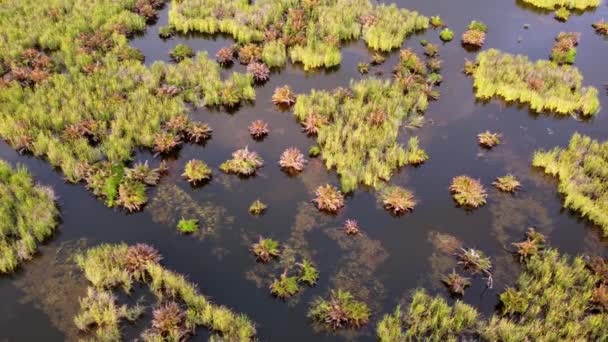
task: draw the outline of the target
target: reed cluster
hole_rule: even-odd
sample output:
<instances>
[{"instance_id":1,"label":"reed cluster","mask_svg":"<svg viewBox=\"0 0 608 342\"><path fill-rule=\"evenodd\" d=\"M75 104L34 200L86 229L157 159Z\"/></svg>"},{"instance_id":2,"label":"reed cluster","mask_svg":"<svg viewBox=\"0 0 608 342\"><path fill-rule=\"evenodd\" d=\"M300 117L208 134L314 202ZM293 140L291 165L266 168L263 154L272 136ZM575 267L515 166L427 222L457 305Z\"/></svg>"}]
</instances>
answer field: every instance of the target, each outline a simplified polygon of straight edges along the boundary
<instances>
[{"instance_id":1,"label":"reed cluster","mask_svg":"<svg viewBox=\"0 0 608 342\"><path fill-rule=\"evenodd\" d=\"M312 304L308 314L311 319L315 322L329 328L336 329L351 327L357 328L363 326L369 321L370 311L367 305L363 302L356 300L350 292L340 289L331 291L328 299L318 297Z\"/></svg>"},{"instance_id":2,"label":"reed cluster","mask_svg":"<svg viewBox=\"0 0 608 342\"><path fill-rule=\"evenodd\" d=\"M7 163L0 160L0 210L0 274L13 273L22 262L32 259L38 249L37 245L52 235L56 229L58 224L59 211L55 202L55 196L52 189L35 183L30 173L23 167L13 168Z\"/></svg>"},{"instance_id":3,"label":"reed cluster","mask_svg":"<svg viewBox=\"0 0 608 342\"><path fill-rule=\"evenodd\" d=\"M571 9L582 10L591 9L599 6L601 0L522 0L526 3L533 5L533 6L549 10L553 10L558 7Z\"/></svg>"},{"instance_id":4,"label":"reed cluster","mask_svg":"<svg viewBox=\"0 0 608 342\"><path fill-rule=\"evenodd\" d=\"M601 227L606 237L608 234L608 142L600 142L589 137L575 133L571 138L567 148L555 148L549 151L539 150L534 153L532 166L543 168L545 173L558 177L559 181L558 191L564 196L564 206L577 212L582 216Z\"/></svg>"},{"instance_id":5,"label":"reed cluster","mask_svg":"<svg viewBox=\"0 0 608 342\"><path fill-rule=\"evenodd\" d=\"M271 0L250 3L236 0L225 1L173 0L169 15L169 21L172 28L181 33L196 32L213 34L222 33L230 35L241 45L257 45L261 52L260 57L270 67L283 67L288 55L294 63L302 63L306 70L333 67L341 63L340 43L362 38L371 49L382 51L388 51L400 47L407 35L428 28L428 19L414 11L399 8L395 5L377 5L368 0L313 2L301 0L286 2Z\"/></svg>"},{"instance_id":6,"label":"reed cluster","mask_svg":"<svg viewBox=\"0 0 608 342\"><path fill-rule=\"evenodd\" d=\"M120 321L125 319L134 321L141 313L141 308L137 306L129 308L125 305L119 305L113 291L120 286L127 294L137 285L146 285L157 299L157 304L150 327L142 333L141 339L145 341L176 340L185 340L195 332L196 327L201 326L208 328L214 333L213 339L236 341L253 341L256 332L254 325L246 316L237 314L223 306L215 305L199 293L195 285L186 280L184 276L166 269L160 263L160 254L152 247L142 244L129 246L125 244L103 244L76 255L76 261L91 284L86 297L81 299L81 310L73 320L79 329L95 340L121 340Z\"/></svg>"},{"instance_id":7,"label":"reed cluster","mask_svg":"<svg viewBox=\"0 0 608 342\"><path fill-rule=\"evenodd\" d=\"M473 72L474 85L477 99L489 99L497 95L510 102L515 101L529 104L531 109L538 112L548 111L563 115L578 113L584 116L591 116L597 113L600 107L597 88L581 86L583 78L576 67L565 65L560 66L545 60L530 62L526 56L520 55L512 55L493 49L479 53L477 60L477 66Z\"/></svg>"}]
</instances>

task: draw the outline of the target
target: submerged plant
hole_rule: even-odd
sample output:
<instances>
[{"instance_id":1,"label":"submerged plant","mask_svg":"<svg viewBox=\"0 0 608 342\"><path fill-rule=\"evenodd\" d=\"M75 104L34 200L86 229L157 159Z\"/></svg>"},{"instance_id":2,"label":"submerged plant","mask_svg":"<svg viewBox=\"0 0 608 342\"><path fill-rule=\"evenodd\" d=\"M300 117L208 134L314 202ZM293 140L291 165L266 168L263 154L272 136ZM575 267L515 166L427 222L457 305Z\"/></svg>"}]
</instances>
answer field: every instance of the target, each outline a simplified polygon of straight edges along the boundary
<instances>
[{"instance_id":1,"label":"submerged plant","mask_svg":"<svg viewBox=\"0 0 608 342\"><path fill-rule=\"evenodd\" d=\"M469 208L476 208L485 204L487 195L486 191L480 181L464 175L453 178L449 189L458 205Z\"/></svg>"},{"instance_id":2,"label":"submerged plant","mask_svg":"<svg viewBox=\"0 0 608 342\"><path fill-rule=\"evenodd\" d=\"M195 233L199 228L199 223L198 219L187 219L181 218L178 223L177 226L178 231L182 233L187 234Z\"/></svg>"},{"instance_id":3,"label":"submerged plant","mask_svg":"<svg viewBox=\"0 0 608 342\"><path fill-rule=\"evenodd\" d=\"M453 270L451 273L443 278L442 281L446 286L449 290L452 295L459 295L463 296L466 287L470 286L470 280L467 278L460 275Z\"/></svg>"},{"instance_id":4,"label":"submerged plant","mask_svg":"<svg viewBox=\"0 0 608 342\"><path fill-rule=\"evenodd\" d=\"M300 150L294 147L292 147L285 150L281 155L279 162L280 167L290 173L296 173L302 171L307 161L304 157Z\"/></svg>"},{"instance_id":5,"label":"submerged plant","mask_svg":"<svg viewBox=\"0 0 608 342\"><path fill-rule=\"evenodd\" d=\"M292 92L290 87L286 85L282 87L276 88L272 97L272 102L276 105L290 106L294 104L296 101L296 95Z\"/></svg>"},{"instance_id":6,"label":"submerged plant","mask_svg":"<svg viewBox=\"0 0 608 342\"><path fill-rule=\"evenodd\" d=\"M498 190L506 192L510 192L512 193L516 191L521 188L521 184L514 175L510 174L501 177L497 177L495 181L492 183Z\"/></svg>"},{"instance_id":7,"label":"submerged plant","mask_svg":"<svg viewBox=\"0 0 608 342\"><path fill-rule=\"evenodd\" d=\"M186 163L184 171L182 175L188 182L194 185L207 180L211 178L212 172L208 165L202 161L193 159Z\"/></svg>"},{"instance_id":8,"label":"submerged plant","mask_svg":"<svg viewBox=\"0 0 608 342\"><path fill-rule=\"evenodd\" d=\"M344 206L344 197L339 189L333 186L328 184L324 186L320 186L316 189L315 194L316 197L313 201L316 205L319 210L326 211L331 213L335 213Z\"/></svg>"},{"instance_id":9,"label":"submerged plant","mask_svg":"<svg viewBox=\"0 0 608 342\"><path fill-rule=\"evenodd\" d=\"M358 224L356 220L352 220L350 219L345 222L343 227L344 231L347 235L357 235L360 233L360 229Z\"/></svg>"},{"instance_id":10,"label":"submerged plant","mask_svg":"<svg viewBox=\"0 0 608 342\"><path fill-rule=\"evenodd\" d=\"M337 329L351 327L357 328L363 326L369 321L370 311L365 303L355 300L353 296L350 292L339 289L331 291L328 299L318 298L314 301L309 311L308 316L316 322L330 328Z\"/></svg>"},{"instance_id":11,"label":"submerged plant","mask_svg":"<svg viewBox=\"0 0 608 342\"><path fill-rule=\"evenodd\" d=\"M267 135L268 135L269 131L268 125L265 121L261 120L256 120L251 122L248 128L250 135L255 139L261 139Z\"/></svg>"},{"instance_id":12,"label":"submerged plant","mask_svg":"<svg viewBox=\"0 0 608 342\"><path fill-rule=\"evenodd\" d=\"M390 186L383 189L380 194L381 199L383 207L387 210L391 212L396 215L400 215L413 210L417 203L412 192L398 186Z\"/></svg>"},{"instance_id":13,"label":"submerged plant","mask_svg":"<svg viewBox=\"0 0 608 342\"><path fill-rule=\"evenodd\" d=\"M277 241L267 238L265 239L260 236L259 241L252 246L252 251L256 257L258 261L265 263L269 262L272 259L279 256L279 244Z\"/></svg>"},{"instance_id":14,"label":"submerged plant","mask_svg":"<svg viewBox=\"0 0 608 342\"><path fill-rule=\"evenodd\" d=\"M262 202L261 200L257 199L251 204L248 210L253 215L260 215L267 209L267 205Z\"/></svg>"},{"instance_id":15,"label":"submerged plant","mask_svg":"<svg viewBox=\"0 0 608 342\"><path fill-rule=\"evenodd\" d=\"M489 131L485 131L485 132L480 133L477 135L478 143L482 146L487 148L491 148L499 144L500 144L501 140L500 141L501 134L497 133L493 133Z\"/></svg>"},{"instance_id":16,"label":"submerged plant","mask_svg":"<svg viewBox=\"0 0 608 342\"><path fill-rule=\"evenodd\" d=\"M295 276L288 276L286 271L281 274L279 278L274 280L270 286L270 290L272 294L282 299L288 298L296 294L300 291L300 287L298 283L298 278Z\"/></svg>"},{"instance_id":17,"label":"submerged plant","mask_svg":"<svg viewBox=\"0 0 608 342\"><path fill-rule=\"evenodd\" d=\"M454 34L454 32L448 28L444 28L440 33L440 39L445 42L449 42L449 41L453 40Z\"/></svg>"},{"instance_id":18,"label":"submerged plant","mask_svg":"<svg viewBox=\"0 0 608 342\"><path fill-rule=\"evenodd\" d=\"M235 151L232 155L232 159L228 160L220 165L220 169L224 172L229 173L233 173L244 176L249 176L255 174L256 170L263 166L263 161L256 152L248 150L248 147L244 147L246 148Z\"/></svg>"},{"instance_id":19,"label":"submerged plant","mask_svg":"<svg viewBox=\"0 0 608 342\"><path fill-rule=\"evenodd\" d=\"M175 46L175 48L171 51L170 55L173 60L177 62L181 62L185 59L190 58L194 56L194 51L188 46L184 44L179 44Z\"/></svg>"}]
</instances>

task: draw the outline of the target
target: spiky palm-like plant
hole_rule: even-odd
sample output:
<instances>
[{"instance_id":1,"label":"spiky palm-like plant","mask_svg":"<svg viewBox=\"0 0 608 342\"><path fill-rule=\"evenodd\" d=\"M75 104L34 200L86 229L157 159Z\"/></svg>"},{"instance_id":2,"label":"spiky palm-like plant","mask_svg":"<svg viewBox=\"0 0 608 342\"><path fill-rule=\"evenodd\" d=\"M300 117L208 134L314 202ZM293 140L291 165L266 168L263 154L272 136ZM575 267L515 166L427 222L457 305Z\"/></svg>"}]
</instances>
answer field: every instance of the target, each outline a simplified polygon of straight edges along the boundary
<instances>
[{"instance_id":1,"label":"spiky palm-like plant","mask_svg":"<svg viewBox=\"0 0 608 342\"><path fill-rule=\"evenodd\" d=\"M157 133L154 137L154 151L160 154L165 154L171 152L181 144L181 140L179 136L175 134L167 132Z\"/></svg>"},{"instance_id":2,"label":"spiky palm-like plant","mask_svg":"<svg viewBox=\"0 0 608 342\"><path fill-rule=\"evenodd\" d=\"M272 294L282 299L288 298L296 294L300 291L300 287L296 276L288 276L286 271L281 274L279 278L274 280L270 286L270 290Z\"/></svg>"},{"instance_id":3,"label":"spiky palm-like plant","mask_svg":"<svg viewBox=\"0 0 608 342\"><path fill-rule=\"evenodd\" d=\"M465 288L469 286L470 282L469 278L464 277L460 275L453 270L451 273L443 278L442 281L448 288L452 295L464 295Z\"/></svg>"},{"instance_id":4,"label":"spiky palm-like plant","mask_svg":"<svg viewBox=\"0 0 608 342\"><path fill-rule=\"evenodd\" d=\"M250 135L255 139L261 139L267 135L270 131L268 125L265 121L261 120L256 120L251 122L248 128Z\"/></svg>"},{"instance_id":5,"label":"spiky palm-like plant","mask_svg":"<svg viewBox=\"0 0 608 342\"><path fill-rule=\"evenodd\" d=\"M189 125L190 121L187 115L178 115L172 118L164 124L166 130L172 133L176 134L180 134L184 132L187 128Z\"/></svg>"},{"instance_id":6,"label":"spiky palm-like plant","mask_svg":"<svg viewBox=\"0 0 608 342\"><path fill-rule=\"evenodd\" d=\"M333 186L328 184L318 187L315 192L316 197L313 201L316 205L319 210L326 211L331 213L335 213L344 206L344 197L339 189Z\"/></svg>"},{"instance_id":7,"label":"spiky palm-like plant","mask_svg":"<svg viewBox=\"0 0 608 342\"><path fill-rule=\"evenodd\" d=\"M528 228L526 235L526 240L516 243L511 244L517 248L517 252L522 262L528 259L533 256L538 255L540 251L544 249L545 236L543 234L536 232L534 228Z\"/></svg>"},{"instance_id":8,"label":"spiky palm-like plant","mask_svg":"<svg viewBox=\"0 0 608 342\"><path fill-rule=\"evenodd\" d=\"M280 167L288 172L292 173L296 173L302 171L307 161L304 157L300 150L294 147L292 147L285 150L281 155L279 162Z\"/></svg>"},{"instance_id":9,"label":"spiky palm-like plant","mask_svg":"<svg viewBox=\"0 0 608 342\"><path fill-rule=\"evenodd\" d=\"M265 239L260 236L258 242L252 245L251 249L258 261L265 263L269 262L272 259L279 256L280 252L279 251L279 243L272 239L267 238Z\"/></svg>"},{"instance_id":10,"label":"spiky palm-like plant","mask_svg":"<svg viewBox=\"0 0 608 342\"><path fill-rule=\"evenodd\" d=\"M127 180L119 184L118 191L118 199L117 203L125 208L130 212L139 211L142 207L147 201L147 197L145 193L145 186L143 183Z\"/></svg>"},{"instance_id":11,"label":"spiky palm-like plant","mask_svg":"<svg viewBox=\"0 0 608 342\"><path fill-rule=\"evenodd\" d=\"M501 139L501 134L497 133L493 133L489 131L487 131L477 134L478 142L481 146L488 148L491 148L501 143L500 137Z\"/></svg>"},{"instance_id":12,"label":"spiky palm-like plant","mask_svg":"<svg viewBox=\"0 0 608 342\"><path fill-rule=\"evenodd\" d=\"M191 122L186 129L186 135L189 141L193 143L201 143L207 140L211 137L212 130L207 123L199 122Z\"/></svg>"},{"instance_id":13,"label":"spiky palm-like plant","mask_svg":"<svg viewBox=\"0 0 608 342\"><path fill-rule=\"evenodd\" d=\"M207 164L200 160L192 159L186 163L184 171L182 175L188 182L195 185L206 180L210 179L212 175L212 171Z\"/></svg>"},{"instance_id":14,"label":"spiky palm-like plant","mask_svg":"<svg viewBox=\"0 0 608 342\"><path fill-rule=\"evenodd\" d=\"M256 152L248 150L248 146L246 148L235 151L232 155L232 159L225 162L220 165L220 169L224 172L229 173L233 173L238 174L244 176L249 176L254 174L257 169L263 166L263 161Z\"/></svg>"},{"instance_id":15,"label":"spiky palm-like plant","mask_svg":"<svg viewBox=\"0 0 608 342\"><path fill-rule=\"evenodd\" d=\"M487 196L486 191L480 181L464 175L453 178L452 183L449 188L459 206L471 208L476 208L485 204Z\"/></svg>"},{"instance_id":16,"label":"spiky palm-like plant","mask_svg":"<svg viewBox=\"0 0 608 342\"><path fill-rule=\"evenodd\" d=\"M346 220L343 227L344 231L347 235L356 235L360 233L360 229L358 224L356 220L354 220L348 219L350 220Z\"/></svg>"},{"instance_id":17,"label":"spiky palm-like plant","mask_svg":"<svg viewBox=\"0 0 608 342\"><path fill-rule=\"evenodd\" d=\"M234 52L232 48L230 47L223 47L217 52L216 57L217 62L222 65L228 65L232 63L232 60Z\"/></svg>"},{"instance_id":18,"label":"spiky palm-like plant","mask_svg":"<svg viewBox=\"0 0 608 342\"><path fill-rule=\"evenodd\" d=\"M171 340L178 341L182 339L187 332L185 324L186 320L185 314L176 302L170 302L156 308L153 312L152 327L155 332L162 336L166 336Z\"/></svg>"},{"instance_id":19,"label":"spiky palm-like plant","mask_svg":"<svg viewBox=\"0 0 608 342\"><path fill-rule=\"evenodd\" d=\"M137 275L144 271L147 264L150 263L157 263L163 258L157 250L148 244L141 243L127 247L127 252L125 258L125 267L128 272L133 275ZM138 275L136 278L140 278Z\"/></svg>"},{"instance_id":20,"label":"spiky palm-like plant","mask_svg":"<svg viewBox=\"0 0 608 342\"><path fill-rule=\"evenodd\" d=\"M289 86L285 85L286 86L276 88L272 97L272 101L275 105L292 106L296 101L296 95L294 94Z\"/></svg>"},{"instance_id":21,"label":"spiky palm-like plant","mask_svg":"<svg viewBox=\"0 0 608 342\"><path fill-rule=\"evenodd\" d=\"M331 291L328 299L318 298L314 301L309 311L308 316L318 323L330 328L335 329L350 327L358 328L364 325L369 321L370 311L367 305L363 302L355 300L353 296L350 292L339 289Z\"/></svg>"},{"instance_id":22,"label":"spiky palm-like plant","mask_svg":"<svg viewBox=\"0 0 608 342\"><path fill-rule=\"evenodd\" d=\"M143 163L140 162L135 164L132 168L125 169L125 177L130 180L144 183L148 185L155 185L159 182L160 176L160 169L152 169L148 164L148 160Z\"/></svg>"},{"instance_id":23,"label":"spiky palm-like plant","mask_svg":"<svg viewBox=\"0 0 608 342\"><path fill-rule=\"evenodd\" d=\"M267 205L262 202L261 200L257 199L251 204L249 208L249 212L253 215L261 215L267 209Z\"/></svg>"},{"instance_id":24,"label":"spiky palm-like plant","mask_svg":"<svg viewBox=\"0 0 608 342\"><path fill-rule=\"evenodd\" d=\"M514 175L510 174L501 177L497 177L495 181L492 183L498 190L506 192L514 192L521 188L521 184Z\"/></svg>"},{"instance_id":25,"label":"spiky palm-like plant","mask_svg":"<svg viewBox=\"0 0 608 342\"><path fill-rule=\"evenodd\" d=\"M304 282L309 286L314 286L317 282L319 278L319 272L314 266L308 259L304 259L302 263L296 265L300 267L300 271L298 281Z\"/></svg>"},{"instance_id":26,"label":"spiky palm-like plant","mask_svg":"<svg viewBox=\"0 0 608 342\"><path fill-rule=\"evenodd\" d=\"M382 190L380 194L381 199L383 207L387 210L391 212L396 215L400 215L413 210L417 203L412 192L406 189L402 188L398 186L391 186Z\"/></svg>"},{"instance_id":27,"label":"spiky palm-like plant","mask_svg":"<svg viewBox=\"0 0 608 342\"><path fill-rule=\"evenodd\" d=\"M247 72L253 75L254 80L258 81L259 82L264 82L268 80L270 75L270 71L268 67L263 63L257 62L251 62L247 67Z\"/></svg>"}]
</instances>

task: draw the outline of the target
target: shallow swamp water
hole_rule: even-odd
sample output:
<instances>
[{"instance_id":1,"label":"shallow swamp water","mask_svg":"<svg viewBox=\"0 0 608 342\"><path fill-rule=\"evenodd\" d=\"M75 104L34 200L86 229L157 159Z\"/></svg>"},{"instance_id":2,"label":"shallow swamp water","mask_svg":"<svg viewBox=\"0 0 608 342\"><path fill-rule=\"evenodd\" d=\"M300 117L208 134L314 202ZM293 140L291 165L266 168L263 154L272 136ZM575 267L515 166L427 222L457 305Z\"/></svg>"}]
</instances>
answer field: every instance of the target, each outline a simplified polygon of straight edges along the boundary
<instances>
[{"instance_id":1,"label":"shallow swamp water","mask_svg":"<svg viewBox=\"0 0 608 342\"><path fill-rule=\"evenodd\" d=\"M590 23L608 17L608 7L602 3L597 9L572 16L565 24L555 20L550 12L537 11L517 1L479 0L446 1L400 0L396 4L428 16L439 15L459 37L445 45L439 41L439 31L431 29L408 38L404 45L422 53L420 38L441 46L442 71L441 98L428 107L425 126L419 129L401 128L400 142L415 134L431 158L421 166L402 168L390 182L413 190L420 202L412 213L399 217L391 216L378 204L374 190L361 188L346 197L346 206L335 216L319 213L311 202L315 187L326 183L339 184L336 173L326 170L320 159L311 159L302 173L292 177L281 171L277 163L282 150L294 146L305 152L315 141L304 134L290 111L281 111L269 101L275 88L287 84L297 93L348 86L350 80L371 77L389 78L399 55L396 49L384 64L372 67L368 76L357 73L357 63L370 61L371 53L360 40L342 47L342 65L332 70L307 73L299 66L290 64L279 72L273 72L269 81L256 88L256 101L229 113L202 108L191 111L192 118L210 123L214 136L204 145L186 145L168 159L169 175L150 191L150 201L142 212L127 215L123 210L107 208L81 185L71 185L45 161L19 153L0 142L0 159L25 164L40 183L52 186L58 195L62 221L58 233L41 248L41 255L14 274L0 278L0 341L55 341L79 339L72 319L78 308L78 298L86 292L86 279L77 271L69 257L72 251L106 242L148 243L160 250L167 268L186 275L208 298L253 318L261 341L376 340L374 329L379 318L407 299L413 288L422 287L450 298L439 279L455 266L455 258L445 251L440 239L448 234L457 238L463 246L481 249L494 260L494 288L486 289L483 278L477 276L463 298L489 317L498 302L497 295L514 282L522 268L508 251L511 242L521 240L528 226L548 235L550 245L567 254L608 255L608 243L598 228L562 207L556 180L531 167L530 162L534 149L566 146L574 131L602 140L608 139L608 97L603 89L608 80L608 41L594 32ZM603 109L591 120L529 112L526 106L508 105L497 99L484 104L475 100L471 80L461 72L465 58L473 60L477 52L464 50L458 39L471 20L481 20L490 27L484 49L495 48L508 52L528 55L531 60L547 59L559 31L582 32L575 64L584 76L584 83L601 89L600 99ZM318 284L285 302L270 295L268 284L283 271L277 265L257 264L248 247L261 235L285 242L312 258L322 275ZM336 287L348 289L372 308L371 323L362 329L330 333L316 331L306 316L310 301ZM196 51L207 51L211 56L234 41L224 36L177 36L165 41L158 37L158 28L166 24L168 8L163 9L158 22L131 43L145 54L147 64L170 60L169 51L178 43L186 43ZM480 179L488 190L488 204L472 212L458 208L447 190L452 177L464 174ZM244 179L220 173L217 167L237 149L247 146L260 154L266 164L255 177ZM187 161L194 158L206 161L214 170L214 180L202 186L192 188L180 175ZM516 175L523 183L523 190L513 195L499 192L490 185L494 178L509 173ZM174 227L184 215L197 215L205 223L202 231L193 236L181 235ZM475 135L486 130L502 132L503 143L490 151L478 146ZM261 141L252 140L246 128L255 118L269 122L271 134ZM345 219L356 219L364 233L354 240L339 230ZM264 216L250 216L248 207L258 197L269 206ZM123 328L127 340L138 336L147 324L141 323ZM207 332L201 328L191 340L207 340ZM148 152L138 152L135 161L155 158ZM244 66L236 64L223 72L244 71ZM145 293L142 288L131 296L134 301Z\"/></svg>"}]
</instances>

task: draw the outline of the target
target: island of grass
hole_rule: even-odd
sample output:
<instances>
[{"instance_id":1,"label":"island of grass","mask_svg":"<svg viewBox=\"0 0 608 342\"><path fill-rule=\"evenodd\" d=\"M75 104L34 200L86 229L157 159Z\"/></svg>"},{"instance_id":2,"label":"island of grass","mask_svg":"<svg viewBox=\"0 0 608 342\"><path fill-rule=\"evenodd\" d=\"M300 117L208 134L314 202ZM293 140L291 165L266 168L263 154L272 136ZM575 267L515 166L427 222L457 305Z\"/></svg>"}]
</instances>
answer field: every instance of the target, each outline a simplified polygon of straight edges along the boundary
<instances>
[{"instance_id":1,"label":"island of grass","mask_svg":"<svg viewBox=\"0 0 608 342\"><path fill-rule=\"evenodd\" d=\"M396 68L396 81L386 81L373 79L351 82L350 89L339 88L333 92L312 90L310 94L298 96L294 111L294 115L309 135L317 135L317 142L327 169L335 168L340 177L342 190L347 193L357 188L360 184L375 187L390 179L396 169L407 164L416 165L423 163L428 157L419 147L417 138L411 137L406 148L397 141L401 124L406 118L419 116L426 110L429 100L439 96L433 88L439 75L428 69L424 61L410 50L402 50L400 56L400 62Z\"/></svg>"},{"instance_id":2,"label":"island of grass","mask_svg":"<svg viewBox=\"0 0 608 342\"><path fill-rule=\"evenodd\" d=\"M599 6L601 0L523 0L524 2L532 5L536 7L545 9L550 10L554 10L557 8L564 8L584 11L582 10L591 9Z\"/></svg>"},{"instance_id":3,"label":"island of grass","mask_svg":"<svg viewBox=\"0 0 608 342\"><path fill-rule=\"evenodd\" d=\"M192 58L185 56L179 64L154 63L149 69L143 65L141 53L128 45L127 37L144 30L148 21L164 1L150 0L87 1L69 0L64 2L25 0L3 1L0 10L0 126L0 136L16 149L45 159L63 172L67 180L74 183L84 181L90 189L110 206L120 205L132 211L141 209L147 200L145 189L151 183L126 177L126 169L136 148L150 149L161 155L170 153L183 142L200 142L201 133L208 134L203 123L189 121L186 115L187 104L232 107L255 98L252 75L234 73L223 81L220 76L220 67L203 52Z\"/></svg>"},{"instance_id":4,"label":"island of grass","mask_svg":"<svg viewBox=\"0 0 608 342\"><path fill-rule=\"evenodd\" d=\"M55 196L52 189L34 183L33 178L25 168L21 167L14 169L7 163L0 160L0 219L0 274L11 273L23 262L31 259L37 251L37 245L52 235L57 226L59 213L55 201Z\"/></svg>"},{"instance_id":5,"label":"island of grass","mask_svg":"<svg viewBox=\"0 0 608 342\"><path fill-rule=\"evenodd\" d=\"M206 327L215 333L210 340L252 342L256 333L254 325L246 316L237 314L223 306L215 305L199 293L195 285L186 280L184 276L166 269L160 264L161 256L153 247L143 244L130 245L120 244L115 245L103 244L76 256L76 261L91 284L86 297L80 299L81 310L74 319L76 326L93 340L114 341L121 340L120 322L125 320L136 321L144 309L138 304L131 307L120 304L114 291L119 288L128 294L135 286L146 285L158 300L152 315L151 326L142 332L141 339L145 341L183 341L195 333L198 326Z\"/></svg>"},{"instance_id":6,"label":"island of grass","mask_svg":"<svg viewBox=\"0 0 608 342\"><path fill-rule=\"evenodd\" d=\"M590 264L586 263L583 257L570 258L566 256L561 256L554 248L538 252L525 261L525 270L518 278L514 287L509 287L499 295L501 303L498 310L488 319L483 319L475 308L457 299L452 307L440 296L432 297L421 289L415 290L411 303L404 313L399 306L393 314L385 315L376 328L380 342L403 341L454 341L467 340L490 341L593 341L604 340L608 333L608 314L598 302L598 294L608 279L594 271Z\"/></svg>"},{"instance_id":7,"label":"island of grass","mask_svg":"<svg viewBox=\"0 0 608 342\"><path fill-rule=\"evenodd\" d=\"M499 96L510 102L515 101L528 104L533 111L540 112L554 112L561 115L579 114L583 116L592 116L598 112L600 107L597 89L591 86L587 87L582 86L583 78L577 68L569 65L558 65L549 61L541 60L534 62L529 61L527 56L508 54L495 49L491 49L481 52L477 57L477 66L473 72L474 86L477 99L489 99L495 96Z\"/></svg>"},{"instance_id":8,"label":"island of grass","mask_svg":"<svg viewBox=\"0 0 608 342\"><path fill-rule=\"evenodd\" d=\"M564 195L564 206L573 210L602 228L604 236L608 236L608 171L608 141L600 142L589 137L575 133L572 137L567 148L557 148L547 151L540 150L535 152L532 162L533 166L543 168L545 173L558 177L559 181L558 191Z\"/></svg>"},{"instance_id":9,"label":"island of grass","mask_svg":"<svg viewBox=\"0 0 608 342\"><path fill-rule=\"evenodd\" d=\"M385 51L400 47L408 34L428 28L429 19L416 12L398 8L394 5L377 5L368 0L315 2L299 0L288 3L274 0L269 0L250 2L238 0L219 1L181 0L173 0L169 14L169 22L179 33L198 32L211 34L222 33L231 35L240 45L255 44L260 46L261 54L255 59L262 59L269 67L281 67L285 64L287 55L295 62L303 63L305 70L324 67L329 68L341 63L340 43L362 38L371 49Z\"/></svg>"}]
</instances>

